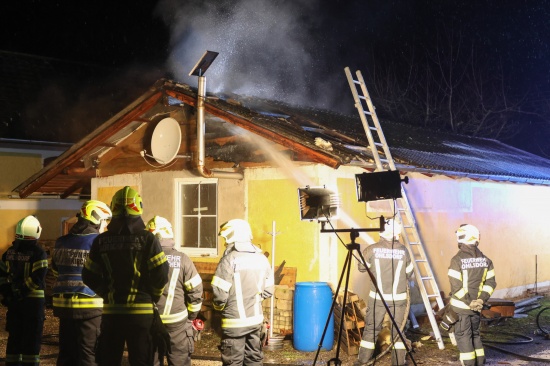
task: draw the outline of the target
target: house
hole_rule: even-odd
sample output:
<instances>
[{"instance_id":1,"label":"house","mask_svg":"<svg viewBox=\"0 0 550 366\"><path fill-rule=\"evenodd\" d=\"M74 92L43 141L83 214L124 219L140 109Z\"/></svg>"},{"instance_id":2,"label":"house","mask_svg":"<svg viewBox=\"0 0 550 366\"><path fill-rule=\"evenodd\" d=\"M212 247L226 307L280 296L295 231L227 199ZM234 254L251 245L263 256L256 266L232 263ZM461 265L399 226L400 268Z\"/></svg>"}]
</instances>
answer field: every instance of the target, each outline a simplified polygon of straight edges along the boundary
<instances>
[{"instance_id":1,"label":"house","mask_svg":"<svg viewBox=\"0 0 550 366\"><path fill-rule=\"evenodd\" d=\"M296 268L296 281L325 281L337 283L347 254L345 244L351 241L350 235L322 232L318 220L302 220L298 192L303 187L325 187L338 192L341 203L338 217L325 224L326 229L377 228L379 215L392 215L391 201L359 202L356 195L356 175L375 170L375 165L359 118L238 95L202 93L201 89L162 78L129 105L72 146L45 167L22 182L14 191L22 199L36 194L69 197L89 189L92 197L109 203L114 192L126 185L136 188L143 196L145 221L158 214L173 222L177 242L199 267L213 269L223 252L223 245L216 235L218 226L231 218L245 218L251 223L255 242L266 252L274 265ZM550 267L541 265L550 261L550 250L546 208L550 206L550 161L493 140L461 136L382 121L384 132L401 177L408 176L409 182L405 187L427 253L441 291L448 293L447 267L457 249L454 231L462 223L472 223L481 230L481 250L495 262L498 288L493 296L508 298L518 296L528 289L550 284ZM355 261L349 288L360 294L365 294L366 276L355 271ZM362 232L356 241L362 245L376 241L377 233Z\"/></svg>"}]
</instances>

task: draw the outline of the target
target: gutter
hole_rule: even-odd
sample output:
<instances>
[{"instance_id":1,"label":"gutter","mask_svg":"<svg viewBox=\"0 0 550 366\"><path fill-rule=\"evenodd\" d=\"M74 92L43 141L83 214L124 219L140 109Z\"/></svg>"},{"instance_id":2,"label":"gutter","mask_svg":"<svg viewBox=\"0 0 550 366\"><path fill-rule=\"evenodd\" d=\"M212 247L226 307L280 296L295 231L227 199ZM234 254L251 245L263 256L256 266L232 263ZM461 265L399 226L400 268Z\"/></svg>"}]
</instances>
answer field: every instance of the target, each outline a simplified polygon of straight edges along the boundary
<instances>
[{"instance_id":1,"label":"gutter","mask_svg":"<svg viewBox=\"0 0 550 366\"><path fill-rule=\"evenodd\" d=\"M243 173L239 172L215 171L208 169L205 165L205 100L206 96L205 89L206 80L204 76L200 75L198 79L197 108L197 151L196 153L197 159L196 163L198 172L205 178L219 178L238 179L240 180L245 179Z\"/></svg>"}]
</instances>

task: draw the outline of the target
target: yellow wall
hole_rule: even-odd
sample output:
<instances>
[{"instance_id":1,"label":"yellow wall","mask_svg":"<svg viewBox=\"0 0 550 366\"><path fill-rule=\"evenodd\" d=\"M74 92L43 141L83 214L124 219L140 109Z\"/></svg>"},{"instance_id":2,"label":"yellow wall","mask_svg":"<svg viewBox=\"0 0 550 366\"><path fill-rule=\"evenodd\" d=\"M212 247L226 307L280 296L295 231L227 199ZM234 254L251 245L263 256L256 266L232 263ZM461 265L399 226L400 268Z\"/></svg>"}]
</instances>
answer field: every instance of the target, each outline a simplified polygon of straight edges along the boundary
<instances>
[{"instance_id":1,"label":"yellow wall","mask_svg":"<svg viewBox=\"0 0 550 366\"><path fill-rule=\"evenodd\" d=\"M5 152L0 152L0 172L3 172L0 175L0 198L6 198L17 186L42 168L42 156L39 154L29 154Z\"/></svg>"}]
</instances>

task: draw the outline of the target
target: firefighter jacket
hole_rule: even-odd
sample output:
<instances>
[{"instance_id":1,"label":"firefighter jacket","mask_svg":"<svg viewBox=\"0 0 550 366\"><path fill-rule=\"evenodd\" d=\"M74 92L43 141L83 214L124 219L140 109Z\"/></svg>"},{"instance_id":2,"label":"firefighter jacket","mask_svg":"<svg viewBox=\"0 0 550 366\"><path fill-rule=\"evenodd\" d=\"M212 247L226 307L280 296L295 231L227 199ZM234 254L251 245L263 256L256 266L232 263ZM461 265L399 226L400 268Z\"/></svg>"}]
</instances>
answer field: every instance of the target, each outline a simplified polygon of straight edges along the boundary
<instances>
[{"instance_id":1,"label":"firefighter jacket","mask_svg":"<svg viewBox=\"0 0 550 366\"><path fill-rule=\"evenodd\" d=\"M459 252L452 258L448 272L451 288L451 298L450 302L454 309L458 313L473 313L470 309L471 300L482 299L484 303L490 298L496 286L496 282L494 269L492 261L488 258L474 245L461 244Z\"/></svg>"},{"instance_id":2,"label":"firefighter jacket","mask_svg":"<svg viewBox=\"0 0 550 366\"><path fill-rule=\"evenodd\" d=\"M98 229L99 225L94 225L89 221L79 217L77 223L73 226L68 234L58 238L55 244L52 259L51 267L56 279L53 289L53 310L54 316L66 318L79 319L87 319L102 315L103 299L88 287L84 283L82 279L82 270L89 253L93 240L97 237L99 233Z\"/></svg>"},{"instance_id":3,"label":"firefighter jacket","mask_svg":"<svg viewBox=\"0 0 550 366\"><path fill-rule=\"evenodd\" d=\"M407 292L408 280L411 276L413 272L413 265L410 258L410 255L406 247L398 241L389 241L381 237L379 242L368 246L363 252L363 256L367 266L377 280L376 284L385 301L391 301L395 302L406 301L407 297ZM369 296L374 299L380 299L380 295L376 291L373 286L370 291ZM361 262L358 266L359 271L366 272L367 270Z\"/></svg>"},{"instance_id":4,"label":"firefighter jacket","mask_svg":"<svg viewBox=\"0 0 550 366\"><path fill-rule=\"evenodd\" d=\"M169 267L168 278L168 283L165 287L162 295L157 304L162 321L166 324L180 322L187 319L193 320L197 317L202 305L203 286L201 277L198 273L194 264L188 256L174 248L174 239L161 239L162 248L166 256Z\"/></svg>"},{"instance_id":5,"label":"firefighter jacket","mask_svg":"<svg viewBox=\"0 0 550 366\"><path fill-rule=\"evenodd\" d=\"M248 333L252 329L261 325L264 320L262 306L262 300L272 296L274 289L274 280L270 265L267 259L260 249L251 243L231 243L228 247L218 265L212 280L213 294L213 304L214 310L222 311L222 330L226 335L238 337Z\"/></svg>"},{"instance_id":6,"label":"firefighter jacket","mask_svg":"<svg viewBox=\"0 0 550 366\"><path fill-rule=\"evenodd\" d=\"M168 265L166 257L156 236L150 232L145 230L145 225L141 217L114 217L109 224L106 232L100 234L94 239L89 255L82 272L82 277L85 284L103 298L103 314L153 314L153 303L159 300L168 278Z\"/></svg>"},{"instance_id":7,"label":"firefighter jacket","mask_svg":"<svg viewBox=\"0 0 550 366\"><path fill-rule=\"evenodd\" d=\"M45 279L48 268L48 261L46 252L37 244L37 240L24 240L16 239L2 256L2 262L0 266L0 285L5 298L9 297L14 301L19 301L25 298L35 298L44 299Z\"/></svg>"}]
</instances>

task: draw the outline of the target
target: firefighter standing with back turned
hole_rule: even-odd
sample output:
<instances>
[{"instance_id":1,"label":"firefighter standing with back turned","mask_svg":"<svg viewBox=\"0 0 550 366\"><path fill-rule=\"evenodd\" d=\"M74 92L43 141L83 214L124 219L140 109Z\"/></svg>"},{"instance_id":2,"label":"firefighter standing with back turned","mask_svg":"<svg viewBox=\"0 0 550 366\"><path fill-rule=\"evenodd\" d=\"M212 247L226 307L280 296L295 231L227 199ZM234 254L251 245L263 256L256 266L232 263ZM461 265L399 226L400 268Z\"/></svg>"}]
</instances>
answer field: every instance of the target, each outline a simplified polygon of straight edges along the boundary
<instances>
[{"instance_id":1,"label":"firefighter standing with back turned","mask_svg":"<svg viewBox=\"0 0 550 366\"><path fill-rule=\"evenodd\" d=\"M155 365L161 365L165 356L170 366L191 366L191 355L194 350L194 339L193 322L198 321L197 317L202 305L203 286L201 278L194 264L186 254L176 249L172 226L168 220L159 216L154 216L147 224L147 230L158 236L169 265L169 280L157 305L159 310L160 316L170 335L171 352L163 356L160 351L155 358Z\"/></svg>"},{"instance_id":2,"label":"firefighter standing with back turned","mask_svg":"<svg viewBox=\"0 0 550 366\"><path fill-rule=\"evenodd\" d=\"M168 264L158 238L146 229L141 216L143 211L142 199L138 192L127 186L115 193L111 203L112 218L107 231L98 235L94 240L82 274L84 283L104 299L100 338L96 352L96 360L99 365L106 366L120 365L126 342L129 361L132 366L152 366L154 354L151 331L153 320L153 303L158 301L168 280Z\"/></svg>"},{"instance_id":3,"label":"firefighter standing with back turned","mask_svg":"<svg viewBox=\"0 0 550 366\"><path fill-rule=\"evenodd\" d=\"M407 284L413 273L413 266L407 248L398 241L401 233L401 225L390 218L385 225L385 230L380 233L380 241L367 247L363 253L366 264L376 279L377 285L397 324L404 321L407 304ZM365 326L358 354L358 359L354 362L354 366L360 366L368 364L374 353L377 339L382 327L386 309L382 300L371 283L371 289L369 295ZM399 339L392 345L392 365L406 365L406 349L403 340ZM391 339L395 339L398 334L392 323L391 330ZM358 270L365 273L367 270L362 263L358 263Z\"/></svg>"},{"instance_id":4,"label":"firefighter standing with back turned","mask_svg":"<svg viewBox=\"0 0 550 366\"><path fill-rule=\"evenodd\" d=\"M95 366L95 348L100 329L103 299L82 282L82 271L94 239L98 236L104 225L106 220L112 217L110 208L103 202L96 200L88 200L82 206L77 216L77 221L71 228L68 234L60 237L56 241L52 257L52 271L57 278L53 288L53 315L59 318L59 352L57 360L57 366Z\"/></svg>"},{"instance_id":5,"label":"firefighter standing with back turned","mask_svg":"<svg viewBox=\"0 0 550 366\"><path fill-rule=\"evenodd\" d=\"M223 366L234 365L259 366L263 364L263 354L261 342L261 331L264 320L262 305L263 300L272 296L274 289L274 281L270 265L266 257L258 247L251 243L252 235L248 222L240 219L233 219L221 225L219 235L225 239L227 247L217 267L212 281L214 310L222 311L222 338L220 347Z\"/></svg>"},{"instance_id":6,"label":"firefighter standing with back turned","mask_svg":"<svg viewBox=\"0 0 550 366\"><path fill-rule=\"evenodd\" d=\"M451 297L450 304L452 309L458 316L458 320L454 325L454 331L462 365L467 366L482 366L485 362L485 355L480 336L480 329L481 310L494 291L496 284L493 262L483 254L478 248L480 237L479 231L474 225L464 224L459 227L456 233L459 251L451 260L448 272L451 288Z\"/></svg>"},{"instance_id":7,"label":"firefighter standing with back turned","mask_svg":"<svg viewBox=\"0 0 550 366\"><path fill-rule=\"evenodd\" d=\"M15 240L3 255L0 264L0 291L3 297L2 304L8 307L6 318L6 329L9 333L7 343L5 365L40 365L40 358L41 340L43 331L45 300L45 281L48 265L47 254L37 243L42 231L40 223L35 216L28 216L17 222Z\"/></svg>"}]
</instances>

